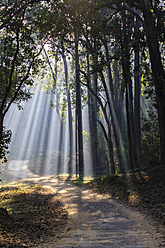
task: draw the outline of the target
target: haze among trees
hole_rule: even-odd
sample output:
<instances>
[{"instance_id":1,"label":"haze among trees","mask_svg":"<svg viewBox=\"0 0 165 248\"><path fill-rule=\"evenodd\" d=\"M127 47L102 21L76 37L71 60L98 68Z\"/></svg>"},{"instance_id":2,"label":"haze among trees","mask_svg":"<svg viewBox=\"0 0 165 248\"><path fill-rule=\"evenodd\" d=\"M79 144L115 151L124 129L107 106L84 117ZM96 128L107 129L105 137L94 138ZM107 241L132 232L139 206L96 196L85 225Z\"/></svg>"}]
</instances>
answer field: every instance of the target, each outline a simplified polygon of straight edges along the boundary
<instances>
[{"instance_id":1,"label":"haze among trees","mask_svg":"<svg viewBox=\"0 0 165 248\"><path fill-rule=\"evenodd\" d=\"M45 1L35 0L2 0L0 4L0 158L5 162L7 158L8 147L12 135L10 130L5 130L4 119L10 108L14 103L20 108L23 101L27 101L31 96L31 88L37 78L44 79L45 75L49 75L49 82L52 90L48 94L57 93L58 72L63 71L63 85L61 89L65 96L62 101L59 91L59 100L55 105L61 121L61 131L66 112L68 113L69 147L68 174L73 175L72 161L74 152L76 156L76 173L82 181L84 177L84 153L82 115L82 109L86 107L88 112L89 127L88 134L90 138L93 176L97 176L107 173L113 174L139 170L143 168L165 165L165 77L164 73L165 63L164 39L165 7L163 1L157 0L153 1L145 0L132 1L108 0L49 0Z\"/></svg>"}]
</instances>

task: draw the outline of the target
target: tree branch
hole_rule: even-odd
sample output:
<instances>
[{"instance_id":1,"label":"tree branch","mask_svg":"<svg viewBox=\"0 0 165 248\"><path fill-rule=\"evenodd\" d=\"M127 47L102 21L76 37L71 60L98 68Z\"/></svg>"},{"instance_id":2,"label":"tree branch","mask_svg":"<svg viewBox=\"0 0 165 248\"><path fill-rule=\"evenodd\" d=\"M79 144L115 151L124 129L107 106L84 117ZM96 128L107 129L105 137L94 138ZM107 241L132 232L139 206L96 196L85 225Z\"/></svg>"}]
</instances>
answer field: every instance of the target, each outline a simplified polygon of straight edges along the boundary
<instances>
[{"instance_id":1,"label":"tree branch","mask_svg":"<svg viewBox=\"0 0 165 248\"><path fill-rule=\"evenodd\" d=\"M23 84L27 79L29 76L31 68L35 60L40 54L42 52L43 46L42 46L38 53L33 57L32 61L31 61L27 70L27 72L25 76L21 81L17 89L14 94L14 95L10 101L3 114L5 117L5 115L9 109L11 105L16 98L19 92L19 91L21 88Z\"/></svg>"},{"instance_id":2,"label":"tree branch","mask_svg":"<svg viewBox=\"0 0 165 248\"><path fill-rule=\"evenodd\" d=\"M138 18L143 25L144 21L143 20L138 13L133 9L129 7L124 4L119 8L117 7L113 7L113 9L117 10L111 14L109 18L105 21L103 22L106 23L112 19L114 15L115 15L120 12L120 11L125 10L129 11L130 13Z\"/></svg>"},{"instance_id":3,"label":"tree branch","mask_svg":"<svg viewBox=\"0 0 165 248\"><path fill-rule=\"evenodd\" d=\"M17 56L19 52L19 30L18 28L16 35L17 46L16 49L13 60L12 61L11 69L9 77L9 83L7 87L6 86L6 91L4 95L4 97L1 104L1 113L2 113L4 106L10 90L12 85L12 79L14 71L15 63L15 62L17 58Z\"/></svg>"},{"instance_id":4,"label":"tree branch","mask_svg":"<svg viewBox=\"0 0 165 248\"><path fill-rule=\"evenodd\" d=\"M45 55L49 66L51 71L54 82L54 89L56 89L56 80L57 82L56 76L54 72L51 64L47 53L45 49L46 48L43 48L44 52Z\"/></svg>"}]
</instances>

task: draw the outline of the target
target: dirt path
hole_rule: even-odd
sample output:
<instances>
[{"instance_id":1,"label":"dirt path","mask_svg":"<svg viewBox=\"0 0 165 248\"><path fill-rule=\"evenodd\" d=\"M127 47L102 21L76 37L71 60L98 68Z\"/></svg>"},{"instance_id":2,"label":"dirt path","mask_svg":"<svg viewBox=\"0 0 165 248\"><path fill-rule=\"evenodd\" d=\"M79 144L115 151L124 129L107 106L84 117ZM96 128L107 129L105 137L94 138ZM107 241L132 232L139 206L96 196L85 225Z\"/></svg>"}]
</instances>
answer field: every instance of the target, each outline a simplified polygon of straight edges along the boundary
<instances>
[{"instance_id":1,"label":"dirt path","mask_svg":"<svg viewBox=\"0 0 165 248\"><path fill-rule=\"evenodd\" d=\"M39 183L45 187L51 188L56 194L60 201L62 201L69 215L69 221L67 226L59 236L51 240L50 242L39 245L38 248L75 248L79 247L90 248L109 248L107 247L116 248L150 248L165 247L165 240L162 233L154 223L149 221L141 214L131 210L116 202L108 196L103 196L80 187L75 186L71 182L62 180L58 181L56 177L45 177L41 178L31 178L27 180Z\"/></svg>"}]
</instances>

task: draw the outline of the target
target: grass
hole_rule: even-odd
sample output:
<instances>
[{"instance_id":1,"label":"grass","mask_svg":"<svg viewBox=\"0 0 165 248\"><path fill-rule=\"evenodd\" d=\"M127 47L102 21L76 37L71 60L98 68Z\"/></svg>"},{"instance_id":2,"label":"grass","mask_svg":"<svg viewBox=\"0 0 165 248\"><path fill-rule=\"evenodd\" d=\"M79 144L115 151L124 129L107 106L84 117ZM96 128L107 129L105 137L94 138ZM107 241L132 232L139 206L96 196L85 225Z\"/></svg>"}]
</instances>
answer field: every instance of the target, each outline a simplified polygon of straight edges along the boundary
<instances>
[{"instance_id":1,"label":"grass","mask_svg":"<svg viewBox=\"0 0 165 248\"><path fill-rule=\"evenodd\" d=\"M0 207L5 208L8 212L10 214L14 214L19 211L18 210L20 206L27 212L30 210L28 209L32 209L32 206L29 205L27 200L25 201L23 201L23 199L27 198L30 194L33 194L38 191L42 189L40 185L26 184L15 183L13 184L9 184L5 186L1 186L0 189ZM33 211L35 210L34 208ZM21 199L22 196L22 200Z\"/></svg>"},{"instance_id":2,"label":"grass","mask_svg":"<svg viewBox=\"0 0 165 248\"><path fill-rule=\"evenodd\" d=\"M62 204L57 200L52 191L44 188L39 185L33 184L13 183L15 184L10 184L0 187L0 208L6 209L9 215L10 216L6 218L0 211L0 247L8 247L5 245L12 245L9 247L34 247L38 243L45 240L51 236L58 235L58 233L62 231L67 222L67 213L64 208Z\"/></svg>"},{"instance_id":3,"label":"grass","mask_svg":"<svg viewBox=\"0 0 165 248\"><path fill-rule=\"evenodd\" d=\"M77 185L80 186L84 185L88 183L92 180L94 179L91 177L84 177L83 181L82 179L81 181L80 179L75 177L74 175L71 179L72 182Z\"/></svg>"}]
</instances>

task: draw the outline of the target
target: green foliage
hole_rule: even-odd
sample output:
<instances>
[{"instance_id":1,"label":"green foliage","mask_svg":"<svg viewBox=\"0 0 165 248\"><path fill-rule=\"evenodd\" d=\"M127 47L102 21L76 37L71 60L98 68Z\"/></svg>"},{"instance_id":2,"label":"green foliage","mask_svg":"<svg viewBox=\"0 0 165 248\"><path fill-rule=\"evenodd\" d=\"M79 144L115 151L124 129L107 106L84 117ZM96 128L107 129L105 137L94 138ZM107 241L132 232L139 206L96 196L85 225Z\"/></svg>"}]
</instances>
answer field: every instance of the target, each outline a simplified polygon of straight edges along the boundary
<instances>
[{"instance_id":1,"label":"green foliage","mask_svg":"<svg viewBox=\"0 0 165 248\"><path fill-rule=\"evenodd\" d=\"M83 180L83 181L78 178L76 180L73 175L73 178L71 178L71 181L75 184L79 186L85 185L86 184L90 182L93 178L89 177L85 177Z\"/></svg>"},{"instance_id":2,"label":"green foliage","mask_svg":"<svg viewBox=\"0 0 165 248\"><path fill-rule=\"evenodd\" d=\"M7 209L10 212L8 213L12 213L13 209L17 210L15 211L20 213L19 206L17 206L17 202L12 198L14 198L20 197L22 195L35 193L33 192L38 191L42 189L41 186L38 185L28 184L14 183L16 184L9 184L6 186L0 186L0 206ZM25 209L28 213L29 210L29 208L26 204L28 203L25 203Z\"/></svg>"},{"instance_id":3,"label":"green foliage","mask_svg":"<svg viewBox=\"0 0 165 248\"><path fill-rule=\"evenodd\" d=\"M17 1L13 3L13 1L2 1L0 5L1 12L0 21L0 27L1 31L0 36L0 82L0 124L1 128L0 133L0 158L4 158L6 160L5 156L11 136L11 132L5 130L5 127L3 127L3 120L11 105L11 104L15 103L20 108L22 108L21 103L28 100L31 96L30 88L33 84L34 80L34 76L38 73L40 69L43 65L42 59L40 55L42 48L42 43L45 42L46 35L38 32L37 28L34 21L36 18L37 10L39 6L34 4L32 9L28 2L24 3L21 1Z\"/></svg>"},{"instance_id":4,"label":"green foliage","mask_svg":"<svg viewBox=\"0 0 165 248\"><path fill-rule=\"evenodd\" d=\"M84 183L84 181L77 179L78 180L74 181L75 184L79 186L82 186Z\"/></svg>"},{"instance_id":5,"label":"green foliage","mask_svg":"<svg viewBox=\"0 0 165 248\"><path fill-rule=\"evenodd\" d=\"M0 144L0 159L2 163L8 162L7 161L7 156L6 156L8 152L7 152L9 144L11 140L11 134L12 134L10 130L6 130L4 126L2 136L2 140Z\"/></svg>"},{"instance_id":6,"label":"green foliage","mask_svg":"<svg viewBox=\"0 0 165 248\"><path fill-rule=\"evenodd\" d=\"M135 19L134 14L141 16L146 8L148 8L156 24L151 36L156 35L158 41L162 44L164 40L164 11L159 0L151 1L136 1L128 0L124 2L119 0L113 1L91 1L83 0L73 1L69 0L49 1L32 1L30 5L28 0L20 0L16 1L1 1L0 6L1 13L0 20L0 48L1 52L0 57L0 105L2 110L0 114L4 116L13 102L21 109L21 102L29 99L31 95L30 88L34 82L35 75L42 75L46 74L46 83L42 84L41 90L54 95L55 90L59 91L56 102L51 102L52 107L56 106L60 117L65 121L66 117L67 103L67 88L65 82L62 59L62 44L64 48L64 54L73 58L72 62L68 62L69 76L69 86L71 97L72 105L75 109L76 103L75 66L73 62L75 58L74 49L75 45L74 34L78 33L79 44L80 80L86 85L88 77L90 86L96 93L103 104L109 118L110 112L108 108L108 100L99 73L103 72L108 90L109 98L113 100L118 108L123 105L125 88L127 81L126 79L123 85L123 75L122 68L126 67L125 74L128 74L133 81L136 73L140 71L142 73L141 80L143 87L143 93L145 100L148 99L156 106L155 95L155 91L146 39L146 32L142 22L136 32L134 23ZM154 117L150 115L150 120L144 120L142 144L142 148L139 161L144 160L145 165L158 162L159 158L158 145L159 139L157 127L154 124ZM44 66L46 59L42 57L39 51L48 37L49 41L49 47L52 52L52 57L48 53L53 69L56 65L52 62L56 54L58 58L58 71L56 77L58 81L57 87L52 79L51 70ZM98 154L100 165L107 161L105 140L99 129L98 132ZM4 157L10 140L11 134L3 129L2 139L0 149L0 157ZM90 94L86 86L81 86L81 94L82 108L88 104ZM141 65L142 71L138 68L134 68L134 51L138 51L143 58ZM111 63L112 71L112 83L108 74L108 63ZM97 73L97 89L94 89L94 78ZM125 10L120 11L122 6L131 8L132 12ZM118 76L115 75L115 67L112 63L117 64ZM95 55L98 60L98 64L93 62ZM89 57L89 69L87 63L87 54ZM123 106L122 115L126 114ZM100 118L105 119L105 116L100 115ZM105 42L107 42L107 52L105 46ZM126 133L124 128L121 134ZM122 101L120 102L120 95L122 95ZM153 148L156 153L151 153ZM151 3L149 7L145 4ZM119 114L117 109L115 115ZM148 158L144 155L148 153Z\"/></svg>"}]
</instances>

